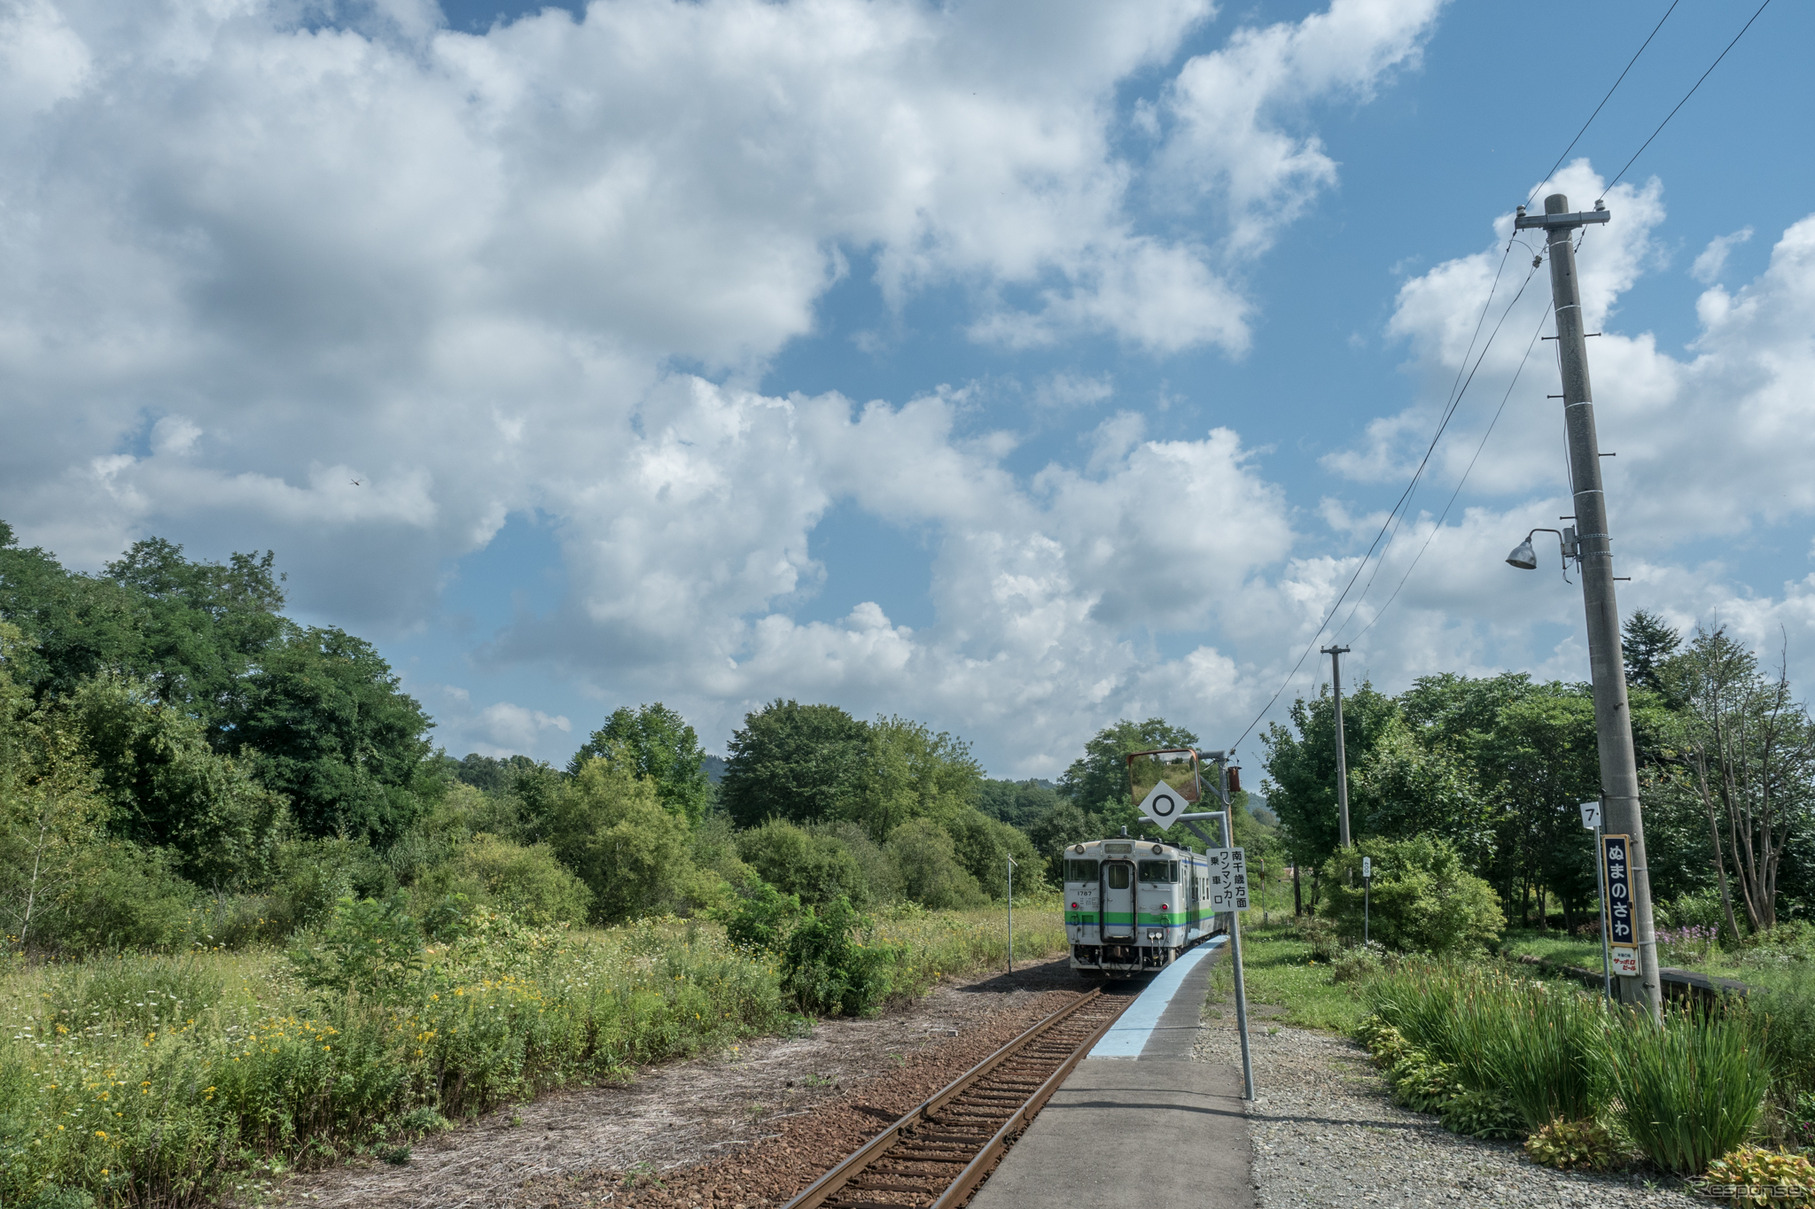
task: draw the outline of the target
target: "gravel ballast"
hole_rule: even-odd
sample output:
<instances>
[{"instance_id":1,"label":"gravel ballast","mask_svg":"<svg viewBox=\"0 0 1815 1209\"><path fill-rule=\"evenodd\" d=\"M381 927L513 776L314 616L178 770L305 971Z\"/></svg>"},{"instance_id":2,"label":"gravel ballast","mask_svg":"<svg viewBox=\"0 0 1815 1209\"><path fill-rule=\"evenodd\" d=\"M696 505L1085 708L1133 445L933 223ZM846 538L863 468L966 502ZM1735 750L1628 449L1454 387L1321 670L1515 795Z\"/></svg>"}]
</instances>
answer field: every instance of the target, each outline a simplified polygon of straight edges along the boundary
<instances>
[{"instance_id":1,"label":"gravel ballast","mask_svg":"<svg viewBox=\"0 0 1815 1209\"><path fill-rule=\"evenodd\" d=\"M1251 1019L1251 1042L1257 1097L1248 1107L1254 1181L1260 1209L1336 1206L1471 1206L1618 1209L1641 1206L1680 1209L1706 1204L1676 1187L1651 1186L1644 1177L1564 1173L1532 1163L1516 1143L1471 1139L1445 1131L1434 1117L1409 1111L1390 1103L1387 1086L1359 1046L1341 1037ZM1241 1064L1232 1004L1208 1007L1194 1056L1202 1061Z\"/></svg>"}]
</instances>

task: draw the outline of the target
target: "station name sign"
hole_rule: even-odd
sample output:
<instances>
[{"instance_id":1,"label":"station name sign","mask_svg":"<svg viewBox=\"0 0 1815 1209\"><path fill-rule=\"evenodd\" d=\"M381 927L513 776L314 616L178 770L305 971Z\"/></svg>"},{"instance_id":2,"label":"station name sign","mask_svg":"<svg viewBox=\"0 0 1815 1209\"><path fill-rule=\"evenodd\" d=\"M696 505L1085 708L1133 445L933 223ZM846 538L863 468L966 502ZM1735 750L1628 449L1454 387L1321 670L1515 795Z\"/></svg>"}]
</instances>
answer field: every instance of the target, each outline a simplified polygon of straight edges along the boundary
<instances>
[{"instance_id":1,"label":"station name sign","mask_svg":"<svg viewBox=\"0 0 1815 1209\"><path fill-rule=\"evenodd\" d=\"M1602 836L1602 856L1607 889L1604 924L1607 929L1611 970L1616 976L1631 977L1639 974L1630 861L1630 835L1621 834Z\"/></svg>"}]
</instances>

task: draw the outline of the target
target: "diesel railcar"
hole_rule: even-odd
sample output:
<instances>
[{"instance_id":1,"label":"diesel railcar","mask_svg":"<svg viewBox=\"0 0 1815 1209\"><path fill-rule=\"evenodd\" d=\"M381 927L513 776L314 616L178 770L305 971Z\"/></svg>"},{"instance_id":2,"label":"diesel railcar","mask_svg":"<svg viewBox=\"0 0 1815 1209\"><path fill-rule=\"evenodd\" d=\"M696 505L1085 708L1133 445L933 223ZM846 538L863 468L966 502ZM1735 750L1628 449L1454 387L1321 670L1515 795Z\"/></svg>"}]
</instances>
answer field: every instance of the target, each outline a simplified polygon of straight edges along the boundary
<instances>
[{"instance_id":1,"label":"diesel railcar","mask_svg":"<svg viewBox=\"0 0 1815 1209\"><path fill-rule=\"evenodd\" d=\"M1064 859L1065 918L1072 968L1090 973L1125 974L1162 969L1193 944L1221 931L1221 920L1209 908L1209 876L1206 858L1189 850L1162 843L1124 838L1077 843L1067 848Z\"/></svg>"}]
</instances>

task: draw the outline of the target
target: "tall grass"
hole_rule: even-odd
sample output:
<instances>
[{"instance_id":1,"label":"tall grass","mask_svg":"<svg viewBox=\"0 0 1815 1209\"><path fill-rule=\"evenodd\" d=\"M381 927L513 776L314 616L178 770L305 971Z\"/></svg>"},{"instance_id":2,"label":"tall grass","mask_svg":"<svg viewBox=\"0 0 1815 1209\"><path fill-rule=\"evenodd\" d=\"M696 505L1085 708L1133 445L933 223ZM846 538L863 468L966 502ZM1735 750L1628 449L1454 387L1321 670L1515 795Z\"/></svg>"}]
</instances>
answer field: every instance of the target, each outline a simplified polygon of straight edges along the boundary
<instances>
[{"instance_id":1,"label":"tall grass","mask_svg":"<svg viewBox=\"0 0 1815 1209\"><path fill-rule=\"evenodd\" d=\"M637 1066L727 1047L784 1025L789 1012L774 959L730 946L718 926L670 918L597 933L523 928L494 917L465 939L429 950L421 982L381 1000L346 990L310 992L283 955L267 952L116 958L0 971L0 1206L52 1203L62 1190L91 1194L101 1205L211 1203L249 1174L317 1162L562 1085L618 1079ZM884 916L866 941L890 949L895 994L911 994L938 978L993 965L1006 954L1001 912L938 913L903 911ZM1029 958L1064 948L1056 911L1017 913L1016 955Z\"/></svg>"},{"instance_id":2,"label":"tall grass","mask_svg":"<svg viewBox=\"0 0 1815 1209\"><path fill-rule=\"evenodd\" d=\"M1653 1162L1681 1174L1696 1174L1743 1142L1758 1118L1770 1079L1764 1051L1743 1019L1689 1012L1671 1012L1661 1030L1639 1021L1608 1031L1626 1129Z\"/></svg>"},{"instance_id":3,"label":"tall grass","mask_svg":"<svg viewBox=\"0 0 1815 1209\"><path fill-rule=\"evenodd\" d=\"M1452 1066L1466 1086L1503 1093L1513 1104L1528 1127L1535 1130L1559 1116L1572 1120L1592 1115L1601 1095L1606 1013L1598 1001L1566 987L1512 978L1493 969L1432 960L1406 962L1370 981L1364 993L1372 1009L1415 1045Z\"/></svg>"},{"instance_id":4,"label":"tall grass","mask_svg":"<svg viewBox=\"0 0 1815 1209\"><path fill-rule=\"evenodd\" d=\"M1695 1174L1742 1142L1759 1119L1772 1072L1769 1022L1746 1012L1670 1011L1663 1029L1568 984L1516 978L1498 968L1414 959L1382 973L1364 986L1364 999L1374 1012L1432 1058L1451 1065L1462 1085L1505 1096L1533 1132L1553 1120L1576 1121L1597 1117L1620 1120L1635 1143L1661 1168Z\"/></svg>"}]
</instances>

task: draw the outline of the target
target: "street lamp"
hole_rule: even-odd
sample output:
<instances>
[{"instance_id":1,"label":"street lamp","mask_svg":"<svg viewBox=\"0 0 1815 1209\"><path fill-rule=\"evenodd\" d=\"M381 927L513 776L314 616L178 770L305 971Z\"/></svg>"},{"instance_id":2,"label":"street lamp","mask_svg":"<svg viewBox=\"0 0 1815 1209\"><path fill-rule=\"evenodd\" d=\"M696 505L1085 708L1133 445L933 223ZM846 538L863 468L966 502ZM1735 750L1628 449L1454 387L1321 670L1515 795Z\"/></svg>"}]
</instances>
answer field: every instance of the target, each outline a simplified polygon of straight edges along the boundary
<instances>
[{"instance_id":1,"label":"street lamp","mask_svg":"<svg viewBox=\"0 0 1815 1209\"><path fill-rule=\"evenodd\" d=\"M1504 560L1510 565L1523 570L1536 570L1537 559L1532 540L1536 532L1549 532L1559 536L1561 563L1566 581L1568 562L1577 552L1576 534L1573 526L1562 530L1543 528L1533 528L1525 538Z\"/></svg>"}]
</instances>

